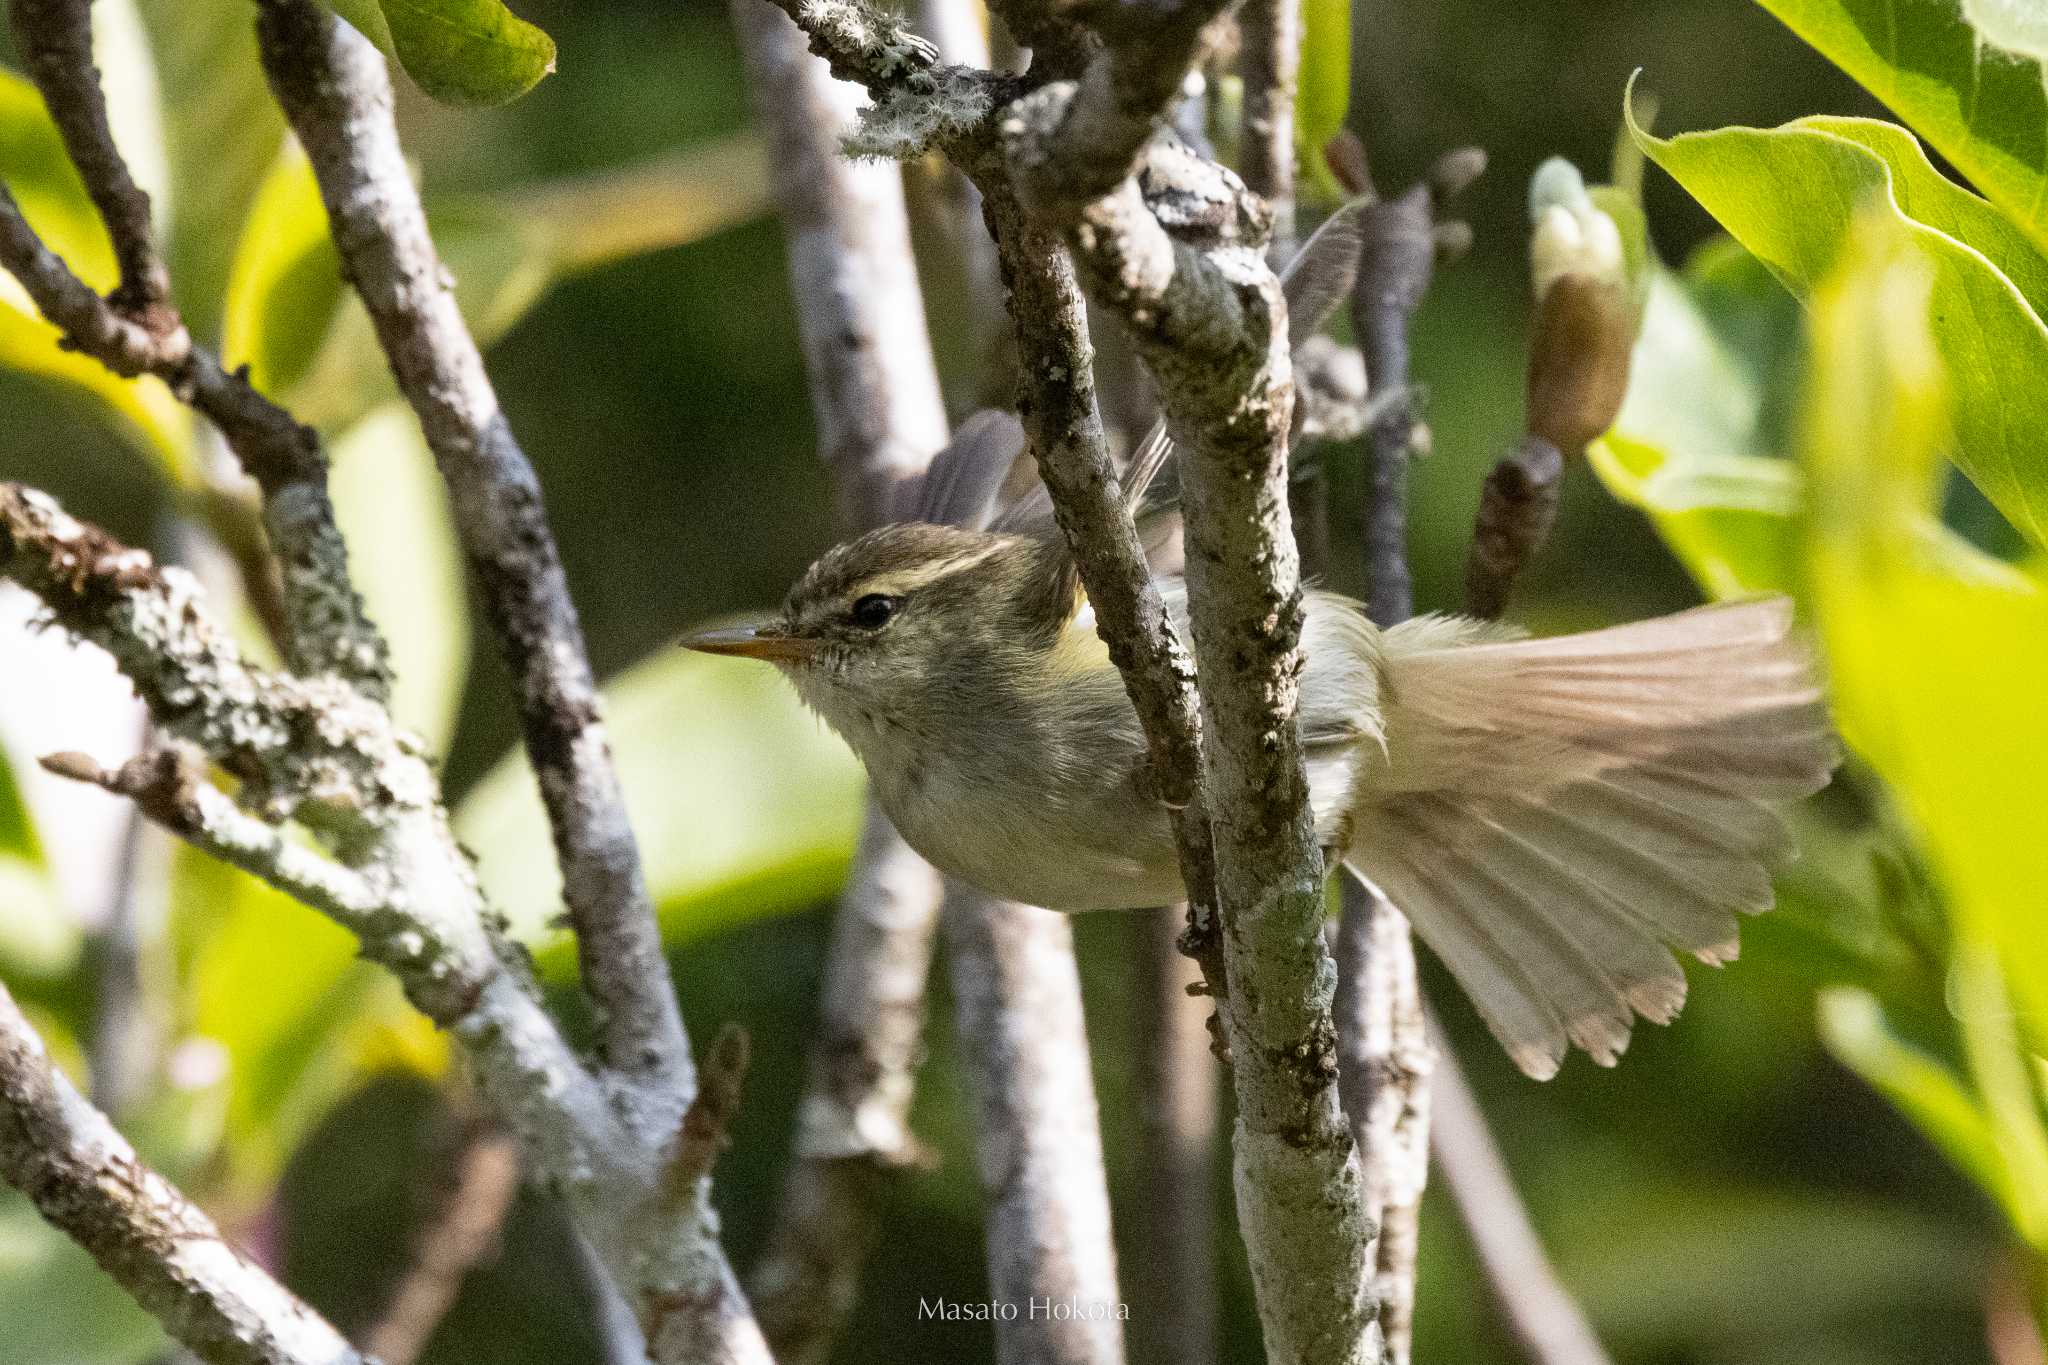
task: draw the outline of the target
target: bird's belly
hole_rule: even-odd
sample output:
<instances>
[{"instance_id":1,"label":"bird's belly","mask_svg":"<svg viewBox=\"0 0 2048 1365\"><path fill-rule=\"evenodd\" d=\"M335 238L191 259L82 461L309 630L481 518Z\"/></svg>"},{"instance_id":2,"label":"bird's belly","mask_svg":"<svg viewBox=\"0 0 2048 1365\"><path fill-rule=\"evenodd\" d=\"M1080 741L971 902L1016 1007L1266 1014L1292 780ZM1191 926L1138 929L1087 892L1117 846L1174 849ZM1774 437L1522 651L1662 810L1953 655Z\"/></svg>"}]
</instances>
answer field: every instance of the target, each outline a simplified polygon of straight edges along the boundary
<instances>
[{"instance_id":1,"label":"bird's belly","mask_svg":"<svg viewBox=\"0 0 2048 1365\"><path fill-rule=\"evenodd\" d=\"M877 797L907 842L938 869L995 896L1064 912L1145 907L1174 902L1184 898L1170 826L1163 810L1155 806L1134 817L1128 797L1083 791L1051 795L952 779L941 767L920 771L916 781L889 781L877 774Z\"/></svg>"}]
</instances>

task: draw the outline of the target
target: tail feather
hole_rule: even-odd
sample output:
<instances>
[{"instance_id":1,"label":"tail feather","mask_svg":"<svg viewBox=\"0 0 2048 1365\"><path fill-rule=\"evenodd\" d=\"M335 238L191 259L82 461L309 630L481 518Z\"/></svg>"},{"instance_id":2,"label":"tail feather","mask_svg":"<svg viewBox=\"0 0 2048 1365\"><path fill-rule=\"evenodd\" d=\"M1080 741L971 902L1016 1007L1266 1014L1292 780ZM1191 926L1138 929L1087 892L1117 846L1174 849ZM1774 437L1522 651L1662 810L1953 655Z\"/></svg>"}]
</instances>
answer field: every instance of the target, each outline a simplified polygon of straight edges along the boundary
<instances>
[{"instance_id":1,"label":"tail feather","mask_svg":"<svg viewBox=\"0 0 2048 1365\"><path fill-rule=\"evenodd\" d=\"M1573 1043L1610 1065L1625 1048L1635 1013L1664 1023L1682 1006L1686 983L1669 945L1717 963L1735 955L1737 916L1770 906L1769 868L1791 852L1776 805L1825 786L1837 754L1807 650L1790 636L1790 605L1778 600L1707 608L1606 631L1542 640L1503 640L1439 621L1397 628L1386 635L1384 752L1368 750L1358 789L1366 794L1346 860L1400 906L1465 987L1520 1067L1539 1078L1553 1073Z\"/></svg>"}]
</instances>

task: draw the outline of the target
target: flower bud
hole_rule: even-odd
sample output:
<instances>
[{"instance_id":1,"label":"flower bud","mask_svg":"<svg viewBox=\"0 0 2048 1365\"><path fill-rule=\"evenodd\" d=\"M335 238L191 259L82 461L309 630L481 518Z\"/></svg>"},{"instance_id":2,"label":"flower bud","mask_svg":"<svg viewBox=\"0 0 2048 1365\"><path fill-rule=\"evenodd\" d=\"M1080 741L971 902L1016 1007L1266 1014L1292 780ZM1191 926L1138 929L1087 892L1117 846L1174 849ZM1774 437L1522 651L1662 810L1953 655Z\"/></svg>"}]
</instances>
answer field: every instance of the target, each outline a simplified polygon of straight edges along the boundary
<instances>
[{"instance_id":1,"label":"flower bud","mask_svg":"<svg viewBox=\"0 0 2048 1365\"><path fill-rule=\"evenodd\" d=\"M1570 456L1611 426L1626 392L1630 359L1639 319L1630 294L1622 233L1614 218L1595 203L1576 168L1558 157L1540 166L1531 183L1531 270L1537 306L1528 371L1528 431Z\"/></svg>"}]
</instances>

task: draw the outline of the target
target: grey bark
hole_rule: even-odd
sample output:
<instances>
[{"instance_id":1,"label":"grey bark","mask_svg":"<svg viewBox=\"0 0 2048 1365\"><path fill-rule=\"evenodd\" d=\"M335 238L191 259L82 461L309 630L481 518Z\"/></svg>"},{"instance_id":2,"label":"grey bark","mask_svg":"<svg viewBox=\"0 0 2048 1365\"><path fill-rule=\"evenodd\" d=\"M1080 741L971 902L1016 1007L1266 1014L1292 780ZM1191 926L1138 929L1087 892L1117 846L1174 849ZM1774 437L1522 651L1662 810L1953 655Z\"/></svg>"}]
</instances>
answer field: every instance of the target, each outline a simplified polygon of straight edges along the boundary
<instances>
[{"instance_id":1,"label":"grey bark","mask_svg":"<svg viewBox=\"0 0 2048 1365\"><path fill-rule=\"evenodd\" d=\"M4 988L0 986L0 1174L27 1195L46 1219L73 1238L178 1340L215 1365L370 1365L334 1328L225 1240L208 1216L140 1160L103 1114L92 1107L54 1067L41 1040Z\"/></svg>"},{"instance_id":2,"label":"grey bark","mask_svg":"<svg viewBox=\"0 0 2048 1365\"><path fill-rule=\"evenodd\" d=\"M1018 1310L1016 1320L996 1323L998 1365L1122 1365L1124 1306L1119 1294L1088 1044L1069 922L1053 912L1002 902L958 884L949 887L944 926L964 1064L976 1102L978 1163L988 1214L988 1266L993 1298Z\"/></svg>"},{"instance_id":3,"label":"grey bark","mask_svg":"<svg viewBox=\"0 0 2048 1365\"><path fill-rule=\"evenodd\" d=\"M599 1011L605 1057L615 1072L640 1084L655 1111L686 1104L693 1081L689 1049L606 736L594 677L533 468L513 436L454 298L453 282L434 245L393 124L391 83L382 58L368 41L314 0L262 0L258 36L269 81L316 173L346 277L364 301L398 384L413 408L449 489L457 530L518 689L527 746L552 826L586 989ZM659 1125L673 1124L674 1114L649 1112Z\"/></svg>"}]
</instances>

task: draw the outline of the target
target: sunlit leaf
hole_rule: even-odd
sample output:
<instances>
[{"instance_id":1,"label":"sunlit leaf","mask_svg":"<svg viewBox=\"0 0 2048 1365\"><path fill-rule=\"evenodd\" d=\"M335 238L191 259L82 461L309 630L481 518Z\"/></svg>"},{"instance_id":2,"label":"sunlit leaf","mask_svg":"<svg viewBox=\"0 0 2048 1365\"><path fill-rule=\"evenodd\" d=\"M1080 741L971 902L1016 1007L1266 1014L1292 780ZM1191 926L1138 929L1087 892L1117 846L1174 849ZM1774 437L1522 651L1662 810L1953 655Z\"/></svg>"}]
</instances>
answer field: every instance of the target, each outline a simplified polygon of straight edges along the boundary
<instances>
[{"instance_id":1,"label":"sunlit leaf","mask_svg":"<svg viewBox=\"0 0 2048 1365\"><path fill-rule=\"evenodd\" d=\"M1343 127L1349 104L1351 80L1351 6L1348 0L1303 0L1301 8L1302 37L1295 112L1295 131L1299 174L1333 200L1344 194L1325 161L1324 148Z\"/></svg>"},{"instance_id":2,"label":"sunlit leaf","mask_svg":"<svg viewBox=\"0 0 2048 1365\"><path fill-rule=\"evenodd\" d=\"M1674 176L1744 245L1805 295L1840 259L1852 219L1865 202L1877 202L1926 255L1933 271L1931 325L1936 352L1953 388L1954 459L2015 527L2037 546L2048 544L2048 388L2036 380L2048 371L2048 330L2018 286L1977 249L1949 233L1983 223L1983 210L1965 211L1960 189L1935 190L1915 158L1895 163L1862 142L1841 135L1833 126L1803 121L1772 130L1729 128L1662 139L1636 133L1647 155ZM2018 256L2039 283L2039 261L2026 252ZM1897 140L1877 138L1894 152Z\"/></svg>"},{"instance_id":3,"label":"sunlit leaf","mask_svg":"<svg viewBox=\"0 0 2048 1365\"><path fill-rule=\"evenodd\" d=\"M444 754L453 731L469 666L470 627L463 567L443 484L411 409L392 403L376 411L332 442L330 487L340 525L349 544L352 575L370 614L390 644L395 675L393 711L401 724L425 737L430 754Z\"/></svg>"},{"instance_id":4,"label":"sunlit leaf","mask_svg":"<svg viewBox=\"0 0 2048 1365\"><path fill-rule=\"evenodd\" d=\"M42 847L35 830L32 816L23 798L5 748L0 746L0 855L10 855L39 865L42 860Z\"/></svg>"},{"instance_id":5,"label":"sunlit leaf","mask_svg":"<svg viewBox=\"0 0 2048 1365\"><path fill-rule=\"evenodd\" d=\"M1980 39L1957 0L1760 0L1761 5L1866 87L1929 142L2041 245L2048 248L2048 98L2039 61L2005 54Z\"/></svg>"},{"instance_id":6,"label":"sunlit leaf","mask_svg":"<svg viewBox=\"0 0 2048 1365\"><path fill-rule=\"evenodd\" d=\"M81 278L101 289L111 288L118 276L110 243L34 87L15 74L0 69L0 166L5 166L7 183L25 216L51 250L63 258ZM156 379L123 380L94 360L59 348L60 332L44 321L13 275L0 270L0 365L64 383L94 398L114 420L115 427L156 466L180 481L189 476L190 414Z\"/></svg>"},{"instance_id":7,"label":"sunlit leaf","mask_svg":"<svg viewBox=\"0 0 2048 1365\"><path fill-rule=\"evenodd\" d=\"M417 85L439 101L460 105L497 105L518 97L555 69L555 42L542 30L513 14L500 0L340 0L334 8L400 64Z\"/></svg>"},{"instance_id":8,"label":"sunlit leaf","mask_svg":"<svg viewBox=\"0 0 2048 1365\"><path fill-rule=\"evenodd\" d=\"M165 249L185 321L203 338L216 338L237 225L244 221L257 187L269 169L285 125L266 83L257 51L255 28L246 0L137 0L156 60L171 188Z\"/></svg>"},{"instance_id":9,"label":"sunlit leaf","mask_svg":"<svg viewBox=\"0 0 2048 1365\"><path fill-rule=\"evenodd\" d=\"M184 1022L190 1032L227 1050L230 1092L223 1186L229 1198L249 1198L264 1190L307 1129L363 1078L366 1063L410 1056L438 1062L445 1054L430 1024L406 1005L389 974L357 958L354 938L317 913L252 878L187 849L180 849L172 871L172 921L185 991ZM410 1039L400 1048L379 1041L393 1031Z\"/></svg>"},{"instance_id":10,"label":"sunlit leaf","mask_svg":"<svg viewBox=\"0 0 2048 1365\"><path fill-rule=\"evenodd\" d=\"M1813 294L1810 384L1802 422L1801 463L1830 496L1812 500L1802 536L1810 603L1819 622L1842 731L1885 777L1926 846L1954 924L1954 1010L2014 1191L2048 1191L2048 1137L2020 1048L2023 1036L2039 1051L2048 1040L2048 938L2040 933L2041 888L2048 885L2048 843L2038 836L2037 776L2048 768L2048 713L2039 704L2041 679L2048 678L2048 595L2031 579L1994 583L1961 579L1931 554L1917 529L1932 511L1949 412L1961 391L1946 388L1934 337L1940 328L1939 268L1920 240L1879 209L1857 220L1841 267ZM2023 1233L2048 1244L2048 1198L2021 1207Z\"/></svg>"},{"instance_id":11,"label":"sunlit leaf","mask_svg":"<svg viewBox=\"0 0 2048 1365\"><path fill-rule=\"evenodd\" d=\"M480 343L488 345L513 328L554 282L634 254L684 244L765 212L767 178L761 145L751 136L716 140L634 166L487 195L437 196L427 204L430 227L455 283L457 303ZM346 428L396 392L367 314L342 281L317 188L302 154L288 147L262 186L243 232L229 288L225 348L231 363L249 363L257 386L282 394L301 418L327 429Z\"/></svg>"},{"instance_id":12,"label":"sunlit leaf","mask_svg":"<svg viewBox=\"0 0 2048 1365\"><path fill-rule=\"evenodd\" d=\"M862 779L852 755L799 705L792 690L772 669L672 650L641 663L606 688L608 729L653 894L676 932L688 936L749 915L800 908L827 894L844 872L861 819ZM521 754L502 762L461 805L456 826L465 844L476 851L486 889L523 938L537 937L560 910L560 876L530 770Z\"/></svg>"},{"instance_id":13,"label":"sunlit leaf","mask_svg":"<svg viewBox=\"0 0 2048 1365\"><path fill-rule=\"evenodd\" d=\"M286 393L306 373L330 331L343 299L344 288L324 206L309 162L295 141L288 139L257 190L230 267L223 323L223 356L230 366L248 365L252 384L267 393Z\"/></svg>"}]
</instances>

